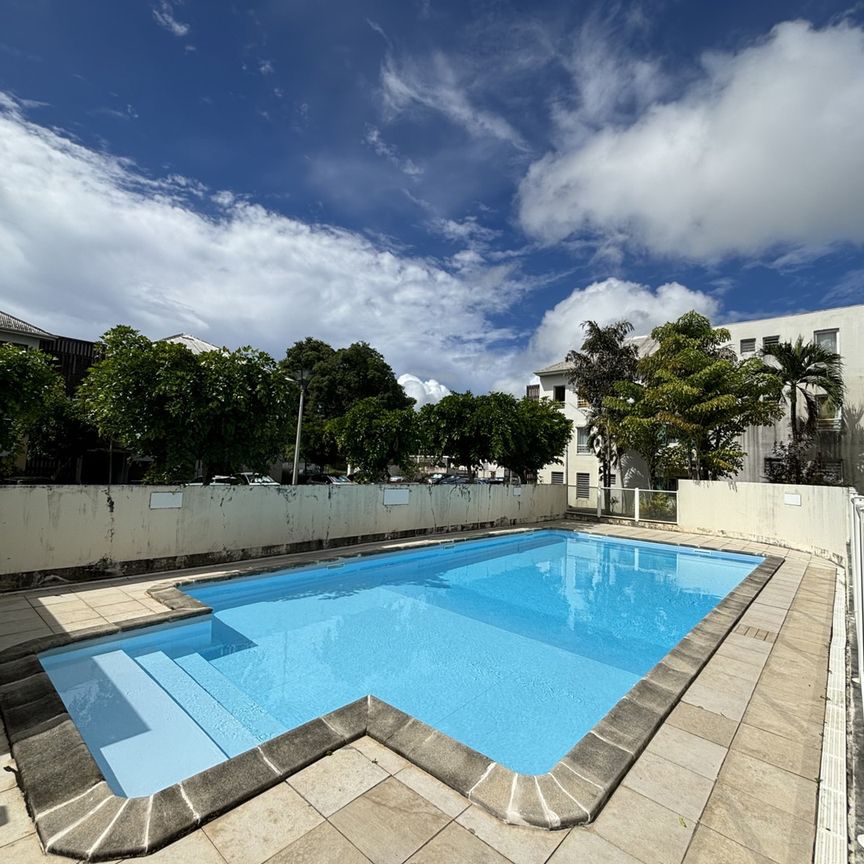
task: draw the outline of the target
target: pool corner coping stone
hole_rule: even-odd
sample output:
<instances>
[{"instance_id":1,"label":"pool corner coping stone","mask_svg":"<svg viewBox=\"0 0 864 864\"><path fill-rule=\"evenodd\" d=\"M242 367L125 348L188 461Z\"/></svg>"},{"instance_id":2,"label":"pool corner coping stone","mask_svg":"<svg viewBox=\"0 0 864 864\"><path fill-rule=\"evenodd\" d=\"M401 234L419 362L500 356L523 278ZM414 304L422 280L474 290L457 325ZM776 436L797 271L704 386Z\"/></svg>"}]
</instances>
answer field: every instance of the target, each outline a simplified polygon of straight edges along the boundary
<instances>
[{"instance_id":1,"label":"pool corner coping stone","mask_svg":"<svg viewBox=\"0 0 864 864\"><path fill-rule=\"evenodd\" d=\"M0 711L18 768L17 778L45 851L95 862L152 853L362 736L369 735L505 822L553 830L591 822L686 690L785 559L763 555L763 560L604 716L547 774L535 775L518 774L370 694L152 795L126 799L111 792L98 766L36 656L41 652L92 639L211 613L209 607L174 586L151 589L151 595L169 608L168 612L65 634L42 637L0 651Z\"/></svg>"}]
</instances>

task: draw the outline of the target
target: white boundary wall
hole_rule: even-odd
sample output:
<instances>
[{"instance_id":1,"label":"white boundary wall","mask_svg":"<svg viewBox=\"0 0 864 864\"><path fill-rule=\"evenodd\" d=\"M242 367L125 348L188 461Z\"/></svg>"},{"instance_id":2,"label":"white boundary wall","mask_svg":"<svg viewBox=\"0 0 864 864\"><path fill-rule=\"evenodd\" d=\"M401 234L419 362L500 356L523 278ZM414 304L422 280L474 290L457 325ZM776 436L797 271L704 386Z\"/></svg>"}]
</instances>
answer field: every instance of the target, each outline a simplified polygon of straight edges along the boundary
<instances>
[{"instance_id":1,"label":"white boundary wall","mask_svg":"<svg viewBox=\"0 0 864 864\"><path fill-rule=\"evenodd\" d=\"M845 487L815 486L722 481L682 481L678 490L678 528L682 531L707 532L740 539L776 544L813 553L845 565L847 560L847 545L849 538L849 497L853 490Z\"/></svg>"},{"instance_id":2,"label":"white boundary wall","mask_svg":"<svg viewBox=\"0 0 864 864\"><path fill-rule=\"evenodd\" d=\"M217 561L275 553L306 544L320 546L338 542L458 529L462 527L536 522L564 517L567 487L526 485L518 487L476 485L432 486L418 485L400 486L164 487L142 486L0 486L0 575L100 565L107 570L115 563L167 559L212 554Z\"/></svg>"}]
</instances>

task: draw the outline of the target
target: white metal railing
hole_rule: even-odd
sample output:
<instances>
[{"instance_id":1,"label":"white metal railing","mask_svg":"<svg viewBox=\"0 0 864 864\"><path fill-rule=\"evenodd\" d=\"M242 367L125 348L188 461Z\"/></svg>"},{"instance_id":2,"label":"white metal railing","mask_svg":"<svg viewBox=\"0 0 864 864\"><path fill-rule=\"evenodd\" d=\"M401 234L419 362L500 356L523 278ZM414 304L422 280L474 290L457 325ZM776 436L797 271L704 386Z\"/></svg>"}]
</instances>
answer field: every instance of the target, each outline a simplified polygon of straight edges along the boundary
<instances>
[{"instance_id":1,"label":"white metal railing","mask_svg":"<svg viewBox=\"0 0 864 864\"><path fill-rule=\"evenodd\" d=\"M850 497L850 564L848 577L851 581L852 585L853 618L855 623L859 677L864 670L864 610L861 605L864 601L864 496L853 493ZM858 684L862 689L862 697L864 697L864 679Z\"/></svg>"},{"instance_id":2,"label":"white metal railing","mask_svg":"<svg viewBox=\"0 0 864 864\"><path fill-rule=\"evenodd\" d=\"M613 516L626 519L673 523L677 523L677 492L661 490L571 485L568 489L568 507L579 512L599 516Z\"/></svg>"}]
</instances>

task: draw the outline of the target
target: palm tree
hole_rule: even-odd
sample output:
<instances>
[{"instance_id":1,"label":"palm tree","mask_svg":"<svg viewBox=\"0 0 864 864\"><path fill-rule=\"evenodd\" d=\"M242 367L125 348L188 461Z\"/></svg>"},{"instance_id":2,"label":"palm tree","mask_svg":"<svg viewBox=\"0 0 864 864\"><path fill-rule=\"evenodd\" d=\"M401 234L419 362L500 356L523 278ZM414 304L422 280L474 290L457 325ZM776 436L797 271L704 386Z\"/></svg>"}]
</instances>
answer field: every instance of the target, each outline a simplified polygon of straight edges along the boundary
<instances>
[{"instance_id":1,"label":"palm tree","mask_svg":"<svg viewBox=\"0 0 864 864\"><path fill-rule=\"evenodd\" d=\"M845 395L845 386L842 375L843 363L840 355L829 351L814 342L805 343L800 335L794 343L788 342L774 343L762 349L762 356L774 358L774 372L783 381L783 394L790 407L790 421L795 483L801 483L801 467L799 455L799 447L802 437L801 420L798 415L798 402L800 396L806 408L806 428L809 433L816 428L819 412L819 395L825 395L837 409L842 407Z\"/></svg>"}]
</instances>

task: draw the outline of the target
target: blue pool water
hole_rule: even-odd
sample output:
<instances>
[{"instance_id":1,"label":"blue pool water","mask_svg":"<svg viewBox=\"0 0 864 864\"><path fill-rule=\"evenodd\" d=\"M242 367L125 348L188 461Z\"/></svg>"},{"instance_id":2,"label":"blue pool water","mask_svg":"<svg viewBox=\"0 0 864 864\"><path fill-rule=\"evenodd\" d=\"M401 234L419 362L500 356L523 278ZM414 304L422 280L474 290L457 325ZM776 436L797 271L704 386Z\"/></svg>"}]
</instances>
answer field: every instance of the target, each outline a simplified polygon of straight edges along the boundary
<instances>
[{"instance_id":1,"label":"blue pool water","mask_svg":"<svg viewBox=\"0 0 864 864\"><path fill-rule=\"evenodd\" d=\"M546 530L487 540L456 543L235 580L201 584L184 590L212 608L214 614L186 623L159 626L42 654L40 659L115 793L131 796L150 794L369 693L420 719L517 772L541 773L550 769L604 714L762 559L752 557Z\"/></svg>"}]
</instances>

